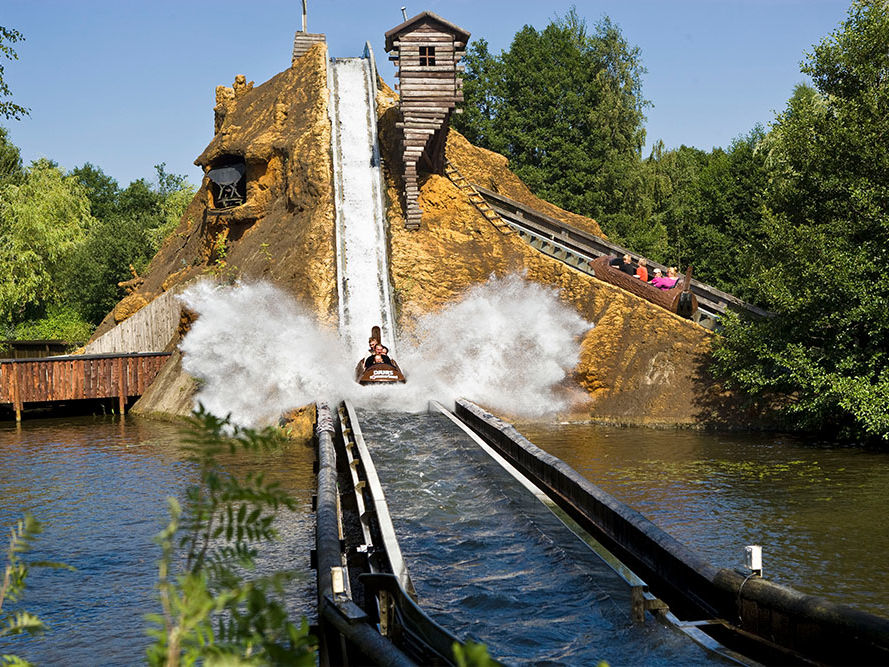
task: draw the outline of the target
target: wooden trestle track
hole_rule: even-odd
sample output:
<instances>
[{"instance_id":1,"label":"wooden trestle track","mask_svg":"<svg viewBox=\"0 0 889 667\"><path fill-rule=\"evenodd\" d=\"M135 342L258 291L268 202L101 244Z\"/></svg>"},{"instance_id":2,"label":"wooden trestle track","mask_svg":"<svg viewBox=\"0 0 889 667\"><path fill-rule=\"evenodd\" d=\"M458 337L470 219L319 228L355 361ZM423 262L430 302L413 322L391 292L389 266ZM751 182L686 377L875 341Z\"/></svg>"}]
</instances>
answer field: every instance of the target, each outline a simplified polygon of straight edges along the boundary
<instances>
[{"instance_id":1,"label":"wooden trestle track","mask_svg":"<svg viewBox=\"0 0 889 667\"><path fill-rule=\"evenodd\" d=\"M170 353L149 353L78 355L25 359L0 360L0 404L10 404L15 412L16 420L20 421L25 404L49 404L88 399L117 398L120 414L124 413L128 398L140 396L156 377L160 369L169 357Z\"/></svg>"}]
</instances>

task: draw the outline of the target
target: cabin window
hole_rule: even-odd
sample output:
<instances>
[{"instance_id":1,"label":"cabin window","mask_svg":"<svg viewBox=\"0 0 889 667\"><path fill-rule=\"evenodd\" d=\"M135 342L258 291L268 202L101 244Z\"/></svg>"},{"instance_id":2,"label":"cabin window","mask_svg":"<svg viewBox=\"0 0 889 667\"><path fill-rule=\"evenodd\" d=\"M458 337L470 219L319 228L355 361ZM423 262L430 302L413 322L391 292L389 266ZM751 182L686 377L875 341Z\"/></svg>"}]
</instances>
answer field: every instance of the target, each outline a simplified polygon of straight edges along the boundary
<instances>
[{"instance_id":1,"label":"cabin window","mask_svg":"<svg viewBox=\"0 0 889 667\"><path fill-rule=\"evenodd\" d=\"M420 54L420 66L435 66L435 47L429 46L419 46Z\"/></svg>"},{"instance_id":2,"label":"cabin window","mask_svg":"<svg viewBox=\"0 0 889 667\"><path fill-rule=\"evenodd\" d=\"M232 157L231 160L214 167L206 174L212 183L212 191L215 208L220 209L230 208L241 205L246 201L246 166L243 158Z\"/></svg>"}]
</instances>

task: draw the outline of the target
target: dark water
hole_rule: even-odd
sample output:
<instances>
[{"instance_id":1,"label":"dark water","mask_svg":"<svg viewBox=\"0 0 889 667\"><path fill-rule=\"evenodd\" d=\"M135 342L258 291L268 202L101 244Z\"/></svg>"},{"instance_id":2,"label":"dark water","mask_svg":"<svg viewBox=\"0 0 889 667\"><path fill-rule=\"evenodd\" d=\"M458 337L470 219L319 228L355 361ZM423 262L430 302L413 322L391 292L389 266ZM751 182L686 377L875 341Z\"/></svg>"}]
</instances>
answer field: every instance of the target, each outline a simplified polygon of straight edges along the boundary
<instances>
[{"instance_id":1,"label":"dark water","mask_svg":"<svg viewBox=\"0 0 889 667\"><path fill-rule=\"evenodd\" d=\"M407 565L422 605L437 621L459 636L485 642L493 656L510 663L591 665L605 659L611 664L708 664L718 661L680 634L650 621L636 626L630 619L629 589L532 496L497 465L443 415L364 414L360 417L363 433L375 459Z\"/></svg>"},{"instance_id":2,"label":"dark water","mask_svg":"<svg viewBox=\"0 0 889 667\"><path fill-rule=\"evenodd\" d=\"M733 567L743 565L745 545L761 544L766 578L889 618L889 523L885 519L889 498L889 454L852 448L812 446L797 438L765 434L707 433L610 428L592 425L518 425L518 429L534 443L562 459L587 478L637 510L684 543L703 553L715 565Z\"/></svg>"},{"instance_id":3,"label":"dark water","mask_svg":"<svg viewBox=\"0 0 889 667\"><path fill-rule=\"evenodd\" d=\"M126 665L143 663L146 639L144 615L160 611L155 595L158 551L152 539L168 521L166 497L180 494L194 479L194 471L183 459L177 426L127 417L124 421L96 418L25 421L20 429L9 423L0 424L0 525L4 528L3 553L8 545L8 529L28 510L46 525L29 558L62 561L77 568L77 572L33 569L28 580L28 588L20 607L40 616L51 628L44 637L0 640L0 653L14 652L37 664L80 665ZM300 509L278 524L282 539L265 554L258 570L263 571L272 567L308 570L308 546L313 529L307 515L312 487L311 453L296 450L266 455L260 460L233 460L240 469L264 469L300 500ZM307 578L295 584L289 599L291 610L300 615L311 610L313 582Z\"/></svg>"}]
</instances>

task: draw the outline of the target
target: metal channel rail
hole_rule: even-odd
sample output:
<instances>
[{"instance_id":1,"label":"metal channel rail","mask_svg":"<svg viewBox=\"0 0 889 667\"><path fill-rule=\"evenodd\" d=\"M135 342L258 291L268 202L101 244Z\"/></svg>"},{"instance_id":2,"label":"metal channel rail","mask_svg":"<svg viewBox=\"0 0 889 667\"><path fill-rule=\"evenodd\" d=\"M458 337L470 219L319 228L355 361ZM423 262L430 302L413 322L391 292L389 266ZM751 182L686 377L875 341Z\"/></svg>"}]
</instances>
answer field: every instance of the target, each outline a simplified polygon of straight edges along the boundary
<instances>
[{"instance_id":1,"label":"metal channel rail","mask_svg":"<svg viewBox=\"0 0 889 667\"><path fill-rule=\"evenodd\" d=\"M626 253L637 254L604 239L550 217L519 202L477 185L473 184L478 192L492 208L518 232L521 237L538 250L569 265L578 270L591 275L595 275L588 261L601 256L621 256ZM756 318L768 317L773 315L765 310L709 285L692 279L691 290L697 297L700 309L705 318L714 321L728 310L734 310ZM666 271L667 267L649 260L648 264ZM706 326L713 323L700 322Z\"/></svg>"},{"instance_id":2,"label":"metal channel rail","mask_svg":"<svg viewBox=\"0 0 889 667\"><path fill-rule=\"evenodd\" d=\"M734 661L773 664L889 664L889 620L768 581L755 573L716 567L639 514L585 479L561 460L536 447L510 425L465 399L456 401L456 417L480 438L479 445L504 459L524 477L547 506L554 505L557 516L567 515L566 524L587 542L594 550L604 544L606 562L618 561L647 579L656 595L669 603L672 613L651 595L645 586L641 587L641 605L705 646ZM628 585L639 586L637 575L625 575Z\"/></svg>"},{"instance_id":3,"label":"metal channel rail","mask_svg":"<svg viewBox=\"0 0 889 667\"><path fill-rule=\"evenodd\" d=\"M317 570L319 633L321 648L321 664L454 665L453 646L462 642L427 616L415 601L416 595L400 550L381 485L351 404L346 401L338 407L339 434L329 406L317 404L316 436L318 463L316 509L316 546L314 562Z\"/></svg>"},{"instance_id":4,"label":"metal channel rail","mask_svg":"<svg viewBox=\"0 0 889 667\"><path fill-rule=\"evenodd\" d=\"M643 622L645 612L649 612L662 622L682 632L697 644L731 662L743 665L759 664L732 650L704 632L696 624L683 622L672 613L667 604L652 594L647 583L622 562L578 523L544 491L492 447L465 422L437 401L429 401L429 411L442 414L458 427L485 453L528 491L565 525L575 536L589 548L631 589L631 617L636 622Z\"/></svg>"}]
</instances>

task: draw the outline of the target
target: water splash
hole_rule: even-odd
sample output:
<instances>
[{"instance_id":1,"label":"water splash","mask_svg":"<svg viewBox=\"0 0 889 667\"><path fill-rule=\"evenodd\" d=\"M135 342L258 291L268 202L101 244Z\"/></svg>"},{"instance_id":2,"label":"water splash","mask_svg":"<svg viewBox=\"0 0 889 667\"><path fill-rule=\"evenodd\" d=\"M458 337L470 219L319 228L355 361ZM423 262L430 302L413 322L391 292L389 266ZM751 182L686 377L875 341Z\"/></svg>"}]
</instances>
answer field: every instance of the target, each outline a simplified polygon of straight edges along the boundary
<instances>
[{"instance_id":1,"label":"water splash","mask_svg":"<svg viewBox=\"0 0 889 667\"><path fill-rule=\"evenodd\" d=\"M348 357L335 334L319 326L314 318L285 293L269 283L243 284L232 286L219 286L204 280L184 291L181 298L185 304L199 316L181 343L184 370L202 383L196 397L212 413L222 415L230 414L237 424L252 425L273 423L285 410L329 397L333 388L352 381L352 375L342 360Z\"/></svg>"},{"instance_id":2,"label":"water splash","mask_svg":"<svg viewBox=\"0 0 889 667\"><path fill-rule=\"evenodd\" d=\"M565 409L568 399L559 388L579 359L580 337L592 326L558 298L558 291L509 275L470 289L462 300L421 318L409 339L399 341L399 363L409 380L406 385L361 387L354 382L355 363L364 350L347 350L333 332L321 327L310 313L282 291L266 282L223 287L205 281L186 290L181 299L200 316L181 343L184 370L203 382L195 399L216 414L230 414L237 423L255 425L273 422L283 411L321 399L332 401L348 398L363 407L407 411L424 411L432 398L447 404L462 395L494 410L514 416L535 417Z\"/></svg>"}]
</instances>

